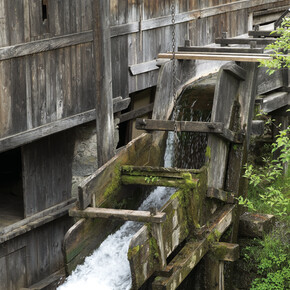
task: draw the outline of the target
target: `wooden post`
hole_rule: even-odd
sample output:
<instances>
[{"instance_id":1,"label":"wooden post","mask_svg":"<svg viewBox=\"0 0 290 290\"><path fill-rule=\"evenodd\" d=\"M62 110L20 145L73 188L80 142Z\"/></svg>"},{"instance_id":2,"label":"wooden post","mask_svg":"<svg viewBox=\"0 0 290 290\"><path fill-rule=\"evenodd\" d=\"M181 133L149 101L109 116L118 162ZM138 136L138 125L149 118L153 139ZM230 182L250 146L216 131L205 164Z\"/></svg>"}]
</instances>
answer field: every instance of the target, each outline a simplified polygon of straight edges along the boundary
<instances>
[{"instance_id":1,"label":"wooden post","mask_svg":"<svg viewBox=\"0 0 290 290\"><path fill-rule=\"evenodd\" d=\"M96 118L97 140L98 165L99 167L108 161L114 154L114 131L113 110L112 87L111 49L110 28L110 2L101 0L93 0L93 35L95 75L96 85Z\"/></svg>"}]
</instances>

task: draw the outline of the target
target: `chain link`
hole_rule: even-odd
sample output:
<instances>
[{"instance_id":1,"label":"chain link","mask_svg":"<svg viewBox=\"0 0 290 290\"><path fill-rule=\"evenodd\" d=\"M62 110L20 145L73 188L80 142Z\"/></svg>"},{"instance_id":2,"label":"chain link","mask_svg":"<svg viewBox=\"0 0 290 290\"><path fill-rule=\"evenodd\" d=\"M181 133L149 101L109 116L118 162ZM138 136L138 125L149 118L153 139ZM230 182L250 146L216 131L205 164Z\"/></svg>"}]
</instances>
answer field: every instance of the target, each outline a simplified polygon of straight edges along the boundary
<instances>
[{"instance_id":1,"label":"chain link","mask_svg":"<svg viewBox=\"0 0 290 290\"><path fill-rule=\"evenodd\" d=\"M178 139L177 132L177 124L176 120L177 116L177 105L176 107L177 99L176 79L176 61L175 56L176 44L176 40L175 21L175 16L176 10L175 5L175 1L173 0L171 3L171 7L172 27L172 75L172 93L174 104L173 110L174 130L174 138L175 146L176 144Z\"/></svg>"}]
</instances>

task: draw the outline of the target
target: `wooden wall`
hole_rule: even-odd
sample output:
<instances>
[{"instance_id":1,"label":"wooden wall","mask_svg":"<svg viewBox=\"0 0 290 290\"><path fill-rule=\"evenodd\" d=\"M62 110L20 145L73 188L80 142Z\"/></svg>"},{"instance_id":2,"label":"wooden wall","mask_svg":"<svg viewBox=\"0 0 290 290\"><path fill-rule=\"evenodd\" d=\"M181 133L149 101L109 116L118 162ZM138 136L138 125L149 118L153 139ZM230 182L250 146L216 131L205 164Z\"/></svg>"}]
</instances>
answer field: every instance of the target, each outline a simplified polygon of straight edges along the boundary
<instances>
[{"instance_id":1,"label":"wooden wall","mask_svg":"<svg viewBox=\"0 0 290 290\"><path fill-rule=\"evenodd\" d=\"M64 263L62 253L62 244L63 238L69 226L72 222L67 216L38 228L28 233L13 239L5 243L0 244L0 290L18 290L23 287L27 287L45 278L51 274L62 268Z\"/></svg>"},{"instance_id":2,"label":"wooden wall","mask_svg":"<svg viewBox=\"0 0 290 290\"><path fill-rule=\"evenodd\" d=\"M13 224L10 229L0 233L0 289L18 289L35 283L63 266L61 251L61 241L71 221L63 216L67 214L69 203L54 209L53 213L44 210L67 201L70 197L71 177L71 163L73 155L74 134L66 130L95 119L94 49L92 27L92 0L0 0L0 152L22 146L24 206L25 218L17 230ZM170 0L110 0L111 8L111 33L113 88L113 98L120 96L126 98L131 93L156 86L159 69L154 62L159 52L171 50L172 43L170 5ZM248 14L255 9L260 9L290 4L284 0L175 0L176 8L176 35L177 45L183 45L185 39L189 39L193 45L204 45L210 43L224 31L228 31L230 37L246 32L248 28ZM134 65L140 72L134 73L129 69ZM43 9L47 10L47 18L44 17Z\"/></svg>"},{"instance_id":3,"label":"wooden wall","mask_svg":"<svg viewBox=\"0 0 290 290\"><path fill-rule=\"evenodd\" d=\"M0 0L0 147L5 142L5 149L19 146L43 136L37 131L29 139L25 138L6 144L8 137L55 122L62 124L61 120L86 112L82 119L63 127L53 128L49 134L92 120L93 116L89 111L94 109L95 103L94 89L92 27L92 0ZM157 85L158 68L153 63L158 53L170 50L172 45L170 5L171 1L157 0L111 0L111 35L113 78L113 97L121 96L125 98L131 93ZM221 32L228 31L229 37L247 32L248 14L255 9L272 8L278 5L287 5L287 1L265 0L242 1L226 0L176 0L176 35L177 45L183 45L185 39L190 39L193 45L203 45L213 42L215 38L221 36ZM148 68L138 73L134 74L128 69L133 65ZM47 19L43 20L42 3L46 3Z\"/></svg>"}]
</instances>

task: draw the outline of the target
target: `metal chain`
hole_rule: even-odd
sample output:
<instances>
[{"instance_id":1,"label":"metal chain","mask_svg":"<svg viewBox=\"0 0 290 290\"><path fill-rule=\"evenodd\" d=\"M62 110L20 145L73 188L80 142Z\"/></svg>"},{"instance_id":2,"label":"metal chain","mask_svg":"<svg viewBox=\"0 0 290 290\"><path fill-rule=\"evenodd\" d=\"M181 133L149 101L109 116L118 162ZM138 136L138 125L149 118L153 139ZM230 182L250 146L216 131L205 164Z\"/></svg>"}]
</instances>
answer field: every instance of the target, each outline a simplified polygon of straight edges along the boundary
<instances>
[{"instance_id":1,"label":"metal chain","mask_svg":"<svg viewBox=\"0 0 290 290\"><path fill-rule=\"evenodd\" d=\"M178 139L177 132L177 125L176 120L177 110L176 106L177 100L176 78L176 61L175 57L176 43L175 21L175 16L176 10L175 5L175 1L173 0L171 3L171 7L172 27L172 62L173 60L172 67L172 93L174 104L173 110L174 130L174 141L176 144Z\"/></svg>"}]
</instances>

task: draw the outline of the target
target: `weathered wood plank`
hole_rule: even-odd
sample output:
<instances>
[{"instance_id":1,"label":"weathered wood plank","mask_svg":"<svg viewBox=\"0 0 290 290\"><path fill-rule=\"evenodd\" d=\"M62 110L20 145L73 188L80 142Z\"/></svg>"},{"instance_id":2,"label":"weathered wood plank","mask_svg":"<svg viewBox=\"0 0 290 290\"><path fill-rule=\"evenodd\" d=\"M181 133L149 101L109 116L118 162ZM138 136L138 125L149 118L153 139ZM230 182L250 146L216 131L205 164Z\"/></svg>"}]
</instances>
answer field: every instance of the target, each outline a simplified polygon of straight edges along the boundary
<instances>
[{"instance_id":1,"label":"weathered wood plank","mask_svg":"<svg viewBox=\"0 0 290 290\"><path fill-rule=\"evenodd\" d=\"M263 6L271 5L274 6L279 5L273 0L255 0L251 1L245 0L236 1L235 2L218 5L211 7L206 7L201 9L197 9L191 10L186 12L176 13L175 19L175 23L179 24L192 21L197 19L201 19L222 14L233 11L239 11L239 10L255 8L257 5L261 5L260 9L263 9ZM163 17L158 17L142 20L142 25L140 26L139 22L133 22L111 27L111 36L114 37L121 35L129 34L134 33L141 31L152 30L154 29L171 25L171 16L161 16ZM282 3L286 1L284 1L278 1Z\"/></svg>"},{"instance_id":2,"label":"weathered wood plank","mask_svg":"<svg viewBox=\"0 0 290 290\"><path fill-rule=\"evenodd\" d=\"M248 35L251 36L255 37L253 38L262 37L279 37L279 36L276 32L272 31L258 30L259 31L254 30L250 30L249 32L248 30Z\"/></svg>"},{"instance_id":3,"label":"weathered wood plank","mask_svg":"<svg viewBox=\"0 0 290 290\"><path fill-rule=\"evenodd\" d=\"M254 41L259 45L267 45L272 43L276 41L276 38L272 38L274 37L270 38L216 38L214 43L226 45L233 44L246 44L250 45L250 43Z\"/></svg>"},{"instance_id":4,"label":"weathered wood plank","mask_svg":"<svg viewBox=\"0 0 290 290\"><path fill-rule=\"evenodd\" d=\"M193 53L188 53L176 52L175 55L175 59L182 60L193 60L197 59L204 60L213 60L230 61L251 62L259 62L260 58L261 59L269 60L273 58L270 55L262 54L260 56L256 55L252 56L250 53L248 56L244 55L232 54L221 54L215 53L211 54L209 53L205 54ZM173 53L169 52L170 53L159 53L157 57L162 58L172 59L173 57Z\"/></svg>"},{"instance_id":5,"label":"weathered wood plank","mask_svg":"<svg viewBox=\"0 0 290 290\"><path fill-rule=\"evenodd\" d=\"M285 106L289 104L289 93L285 92L278 92L270 94L269 94L264 97L261 106L261 110L266 113L269 113L280 108Z\"/></svg>"},{"instance_id":6,"label":"weathered wood plank","mask_svg":"<svg viewBox=\"0 0 290 290\"><path fill-rule=\"evenodd\" d=\"M222 261L226 261L233 262L239 259L239 246L238 244L234 244L222 242L217 242L213 244L212 243L210 251L213 256L218 260Z\"/></svg>"},{"instance_id":7,"label":"weathered wood plank","mask_svg":"<svg viewBox=\"0 0 290 290\"><path fill-rule=\"evenodd\" d=\"M127 185L133 184L137 185L154 186L176 187L180 187L186 184L186 179L167 177L163 177L151 178L147 176L136 176L122 175L121 178L122 184Z\"/></svg>"},{"instance_id":8,"label":"weathered wood plank","mask_svg":"<svg viewBox=\"0 0 290 290\"><path fill-rule=\"evenodd\" d=\"M131 101L131 98L128 98L122 99L122 97L118 97L113 99L113 113L116 113L121 111L127 109Z\"/></svg>"},{"instance_id":9,"label":"weathered wood plank","mask_svg":"<svg viewBox=\"0 0 290 290\"><path fill-rule=\"evenodd\" d=\"M67 201L66 201L44 210L36 214L22 220L16 223L1 230L0 243L2 243L23 234L43 225L49 222L67 214L70 208L75 205L76 200L77 199L73 198Z\"/></svg>"},{"instance_id":10,"label":"weathered wood plank","mask_svg":"<svg viewBox=\"0 0 290 290\"><path fill-rule=\"evenodd\" d=\"M211 122L223 122L226 129L230 129L232 125L230 120L231 120L235 110L234 111L236 97L240 82L240 81L224 70L233 64L229 63L221 67L219 72L215 90L212 112L211 118ZM223 188L226 172L228 153L228 149L229 145L225 142L213 134L210 134L208 138L208 146L210 149L210 154L209 175L208 186L216 188Z\"/></svg>"},{"instance_id":11,"label":"weathered wood plank","mask_svg":"<svg viewBox=\"0 0 290 290\"><path fill-rule=\"evenodd\" d=\"M140 117L148 113L152 112L154 104L155 103L152 103L139 109L133 110L129 112L119 115L120 123L125 122L129 120L136 119L134 118Z\"/></svg>"},{"instance_id":12,"label":"weathered wood plank","mask_svg":"<svg viewBox=\"0 0 290 290\"><path fill-rule=\"evenodd\" d=\"M233 211L235 208L235 206L225 206L220 214L217 215L217 219L211 223L209 227L205 238L199 241L192 242L188 242L184 247L177 255L167 266L165 269L168 273L170 269L173 268L173 274L169 277L157 277L154 281L152 285L152 289L176 289L207 252L210 247L209 237L211 236L215 241L219 240L221 234L229 227L233 220ZM220 233L217 235L213 233Z\"/></svg>"},{"instance_id":13,"label":"weathered wood plank","mask_svg":"<svg viewBox=\"0 0 290 290\"><path fill-rule=\"evenodd\" d=\"M140 119L136 119L136 129L142 130L153 131L174 131L176 127L176 132L196 132L214 134L220 135L223 138L231 142L235 142L240 143L241 136L236 135L235 133L228 129L224 127L223 123L219 122L201 122L179 121L172 121L170 120L166 121L162 120Z\"/></svg>"},{"instance_id":14,"label":"weathered wood plank","mask_svg":"<svg viewBox=\"0 0 290 290\"><path fill-rule=\"evenodd\" d=\"M180 46L179 48L178 46L178 51L183 52L189 52L210 53L208 52L215 53L247 53L247 54L251 53L258 54L263 53L264 49L262 48L255 48L235 47L218 47L198 46Z\"/></svg>"},{"instance_id":15,"label":"weathered wood plank","mask_svg":"<svg viewBox=\"0 0 290 290\"><path fill-rule=\"evenodd\" d=\"M264 134L264 132L265 122L262 120L254 120L252 121L251 130L251 134L256 136L260 136Z\"/></svg>"},{"instance_id":16,"label":"weathered wood plank","mask_svg":"<svg viewBox=\"0 0 290 290\"><path fill-rule=\"evenodd\" d=\"M227 72L231 74L236 78L240 80L245 80L246 78L246 73L247 73L243 68L236 64L233 64L229 66L224 69Z\"/></svg>"},{"instance_id":17,"label":"weathered wood plank","mask_svg":"<svg viewBox=\"0 0 290 290\"><path fill-rule=\"evenodd\" d=\"M227 192L223 190L214 188L213 187L209 187L206 195L208 198L212 198L217 199L223 201L227 203L235 203L235 197L233 193Z\"/></svg>"},{"instance_id":18,"label":"weathered wood plank","mask_svg":"<svg viewBox=\"0 0 290 290\"><path fill-rule=\"evenodd\" d=\"M24 288L20 288L20 290L43 290L48 288L46 287L57 287L61 279L62 281L65 277L65 273L64 269L62 269L50 275L44 279L28 287Z\"/></svg>"},{"instance_id":19,"label":"weathered wood plank","mask_svg":"<svg viewBox=\"0 0 290 290\"><path fill-rule=\"evenodd\" d=\"M274 226L275 220L275 216L267 214L255 214L247 212L242 215L241 214L239 225L239 235L241 236L254 237L263 237L265 233L269 232Z\"/></svg>"},{"instance_id":20,"label":"weathered wood plank","mask_svg":"<svg viewBox=\"0 0 290 290\"><path fill-rule=\"evenodd\" d=\"M91 30L87 32L84 32L73 34L46 39L34 41L28 43L24 43L11 46L5 47L0 48L0 60L10 59L12 58L24 56L33 54L52 50L71 46L85 43L92 42L93 38Z\"/></svg>"},{"instance_id":21,"label":"weathered wood plank","mask_svg":"<svg viewBox=\"0 0 290 290\"><path fill-rule=\"evenodd\" d=\"M178 168L162 167L146 166L122 165L121 170L122 174L133 175L148 175L148 173L152 174L155 176L164 176L178 178L184 178L183 175L185 173L195 174L199 174L205 170L205 167L204 167L200 169L182 169Z\"/></svg>"},{"instance_id":22,"label":"weathered wood plank","mask_svg":"<svg viewBox=\"0 0 290 290\"><path fill-rule=\"evenodd\" d=\"M152 135L142 134L142 135L130 142L110 160L96 171L96 172L79 184L78 190L79 192L79 209L84 209L92 203L92 197L94 197L94 205L99 207L106 199L105 192L112 183L112 179L116 180L116 190L119 186L120 180L118 176L120 173L120 166L127 164L144 165L148 163L156 166L160 164L160 150L162 150L162 142L159 136L154 144L152 142Z\"/></svg>"},{"instance_id":23,"label":"weathered wood plank","mask_svg":"<svg viewBox=\"0 0 290 290\"><path fill-rule=\"evenodd\" d=\"M142 63L131 65L129 65L129 69L131 73L133 76L144 73L155 70L157 70L160 68L157 65L157 61L155 60L151 61L150 61Z\"/></svg>"},{"instance_id":24,"label":"weathered wood plank","mask_svg":"<svg viewBox=\"0 0 290 290\"><path fill-rule=\"evenodd\" d=\"M9 149L15 148L46 136L71 128L90 121L95 120L96 116L95 115L95 109L70 117L59 120L45 125L16 134L11 136L5 137L0 139L0 152L3 152Z\"/></svg>"},{"instance_id":25,"label":"weathered wood plank","mask_svg":"<svg viewBox=\"0 0 290 290\"><path fill-rule=\"evenodd\" d=\"M95 208L89 207L84 210L70 209L69 215L73 217L86 218L97 218L116 219L120 219L126 221L150 222L155 223L160 223L164 222L166 218L166 214L160 212L153 214L149 211L129 210L101 208Z\"/></svg>"},{"instance_id":26,"label":"weathered wood plank","mask_svg":"<svg viewBox=\"0 0 290 290\"><path fill-rule=\"evenodd\" d=\"M94 48L95 76L96 114L96 127L99 134L97 140L97 154L98 156L97 161L99 168L114 156L114 130L113 107L112 76L111 48L109 20L110 18L110 5L109 1L95 0L93 2L93 38Z\"/></svg>"}]
</instances>

